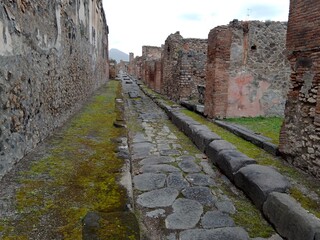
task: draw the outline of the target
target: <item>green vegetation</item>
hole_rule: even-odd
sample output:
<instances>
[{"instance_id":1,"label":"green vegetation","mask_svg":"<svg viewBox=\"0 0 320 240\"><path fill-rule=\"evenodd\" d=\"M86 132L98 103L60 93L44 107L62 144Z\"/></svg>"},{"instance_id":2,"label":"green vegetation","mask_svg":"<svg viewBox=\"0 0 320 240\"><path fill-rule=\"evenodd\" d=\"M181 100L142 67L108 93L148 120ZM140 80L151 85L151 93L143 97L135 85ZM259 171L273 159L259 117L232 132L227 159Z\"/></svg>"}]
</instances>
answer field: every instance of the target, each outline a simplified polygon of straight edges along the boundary
<instances>
[{"instance_id":1,"label":"green vegetation","mask_svg":"<svg viewBox=\"0 0 320 240\"><path fill-rule=\"evenodd\" d=\"M279 144L279 135L282 123L283 122L283 118L277 117L247 117L245 118L232 118L224 120L224 121L236 124L241 125L257 133L267 137L271 138L273 143L275 144Z\"/></svg>"},{"instance_id":2,"label":"green vegetation","mask_svg":"<svg viewBox=\"0 0 320 240\"><path fill-rule=\"evenodd\" d=\"M3 239L30 239L30 234L41 228L45 222L46 228L51 225L57 235L70 240L82 239L82 220L89 211L108 213L124 211L126 202L126 190L118 184L123 161L116 156L116 145L113 140L123 135L125 130L113 127L113 122L118 118L120 113L115 110L115 99L121 90L120 82L110 81L107 86L103 87L99 92L84 109L81 113L74 117L70 123L65 127L63 131L55 135L50 143L50 151L42 159L33 162L29 171L21 173L20 182L21 186L17 190L15 203L19 216L18 220L10 219L0 220L0 229ZM126 220L120 218L115 222L106 225L100 231L109 233L109 239L122 239L124 233L134 239L136 229L132 229L128 232Z\"/></svg>"},{"instance_id":3,"label":"green vegetation","mask_svg":"<svg viewBox=\"0 0 320 240\"><path fill-rule=\"evenodd\" d=\"M235 214L231 215L237 225L244 227L247 231L250 237L254 238L255 237L260 237L267 238L275 233L274 229L272 228L264 218L261 213L251 202L244 194L236 194L231 191L229 187L227 187L225 183L224 185L218 187L223 190L224 194L225 194L231 199L237 210Z\"/></svg>"},{"instance_id":4,"label":"green vegetation","mask_svg":"<svg viewBox=\"0 0 320 240\"><path fill-rule=\"evenodd\" d=\"M290 179L294 179L294 181L303 185L308 189L316 194L320 199L320 191L319 187L318 182L308 177L303 173L286 163L280 158L272 155L263 150L251 143L237 136L209 121L203 117L195 113L188 110L182 110L183 113L191 117L195 120L209 127L212 131L216 133L220 136L225 140L231 143L236 146L239 151L256 160L259 164L264 165L275 167L279 172L286 176ZM316 216L320 216L320 204L316 202L309 197L304 195L299 189L300 188L293 186L294 191L291 190L291 196L301 203L305 209L315 214Z\"/></svg>"}]
</instances>

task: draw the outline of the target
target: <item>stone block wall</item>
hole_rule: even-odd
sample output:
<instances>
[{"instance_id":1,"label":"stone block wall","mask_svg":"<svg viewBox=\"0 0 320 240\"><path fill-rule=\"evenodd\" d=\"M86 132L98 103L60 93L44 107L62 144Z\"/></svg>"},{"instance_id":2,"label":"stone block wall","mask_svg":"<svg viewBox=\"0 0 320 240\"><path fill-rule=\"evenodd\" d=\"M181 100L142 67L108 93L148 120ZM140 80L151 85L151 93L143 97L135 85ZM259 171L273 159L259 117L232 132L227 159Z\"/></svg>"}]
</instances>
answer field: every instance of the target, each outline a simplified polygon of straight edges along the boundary
<instances>
[{"instance_id":1,"label":"stone block wall","mask_svg":"<svg viewBox=\"0 0 320 240\"><path fill-rule=\"evenodd\" d=\"M161 68L159 72L159 64L161 57L162 53L162 49L161 47L149 46L143 46L142 49L142 60L143 62L141 72L142 70L142 79L151 89L156 90L156 84L158 87L161 83Z\"/></svg>"},{"instance_id":2,"label":"stone block wall","mask_svg":"<svg viewBox=\"0 0 320 240\"><path fill-rule=\"evenodd\" d=\"M288 57L291 67L291 87L289 92L285 110L285 120L281 130L280 139L280 150L288 161L292 164L320 179L320 14L320 4L315 4L311 1L299 0L290 0L290 10L287 37L287 43Z\"/></svg>"},{"instance_id":3,"label":"stone block wall","mask_svg":"<svg viewBox=\"0 0 320 240\"><path fill-rule=\"evenodd\" d=\"M129 64L128 73L138 79L141 79L142 77L142 70L143 60L141 56L138 56L130 60Z\"/></svg>"},{"instance_id":4,"label":"stone block wall","mask_svg":"<svg viewBox=\"0 0 320 240\"><path fill-rule=\"evenodd\" d=\"M108 30L101 0L59 1L36 0L28 1L22 1L2 0L0 6L0 141L0 178L20 159L59 126L63 124L81 105L90 95L94 91L107 81L109 73L108 64Z\"/></svg>"},{"instance_id":5,"label":"stone block wall","mask_svg":"<svg viewBox=\"0 0 320 240\"><path fill-rule=\"evenodd\" d=\"M287 24L283 22L273 22L269 21L263 22L258 21L240 22L235 20L226 26L220 26L211 30L209 34L208 45L208 64L206 76L205 107L205 114L210 118L243 117L266 116L283 116L286 97L289 87L289 82L290 67L286 57L286 52L285 48Z\"/></svg>"},{"instance_id":6,"label":"stone block wall","mask_svg":"<svg viewBox=\"0 0 320 240\"><path fill-rule=\"evenodd\" d=\"M205 73L207 58L207 39L184 39L178 31L174 34L169 35L165 42L162 58L163 75L161 92L174 100L193 100L198 101L199 99L198 85L205 85Z\"/></svg>"},{"instance_id":7,"label":"stone block wall","mask_svg":"<svg viewBox=\"0 0 320 240\"><path fill-rule=\"evenodd\" d=\"M111 79L115 79L117 74L116 71L116 66L117 64L115 60L109 60L109 78Z\"/></svg>"}]
</instances>

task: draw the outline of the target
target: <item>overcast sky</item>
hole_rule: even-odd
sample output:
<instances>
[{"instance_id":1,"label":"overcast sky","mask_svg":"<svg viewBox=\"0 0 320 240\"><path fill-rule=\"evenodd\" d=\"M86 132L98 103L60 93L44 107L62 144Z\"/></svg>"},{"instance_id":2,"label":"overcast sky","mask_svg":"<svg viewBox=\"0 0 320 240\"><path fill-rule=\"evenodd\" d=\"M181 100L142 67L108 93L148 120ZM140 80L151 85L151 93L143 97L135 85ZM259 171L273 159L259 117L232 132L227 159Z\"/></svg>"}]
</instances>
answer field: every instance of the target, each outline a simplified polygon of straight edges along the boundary
<instances>
[{"instance_id":1,"label":"overcast sky","mask_svg":"<svg viewBox=\"0 0 320 240\"><path fill-rule=\"evenodd\" d=\"M210 30L215 27L221 25L225 25L234 19L243 20L261 20L288 21L289 0L188 0L163 0L159 1L151 0L103 0L103 4L109 29L109 49L116 48L127 53L132 52L137 56L141 56L142 48L143 45L152 46L161 46L169 35L178 31L185 38L201 38L206 39Z\"/></svg>"}]
</instances>

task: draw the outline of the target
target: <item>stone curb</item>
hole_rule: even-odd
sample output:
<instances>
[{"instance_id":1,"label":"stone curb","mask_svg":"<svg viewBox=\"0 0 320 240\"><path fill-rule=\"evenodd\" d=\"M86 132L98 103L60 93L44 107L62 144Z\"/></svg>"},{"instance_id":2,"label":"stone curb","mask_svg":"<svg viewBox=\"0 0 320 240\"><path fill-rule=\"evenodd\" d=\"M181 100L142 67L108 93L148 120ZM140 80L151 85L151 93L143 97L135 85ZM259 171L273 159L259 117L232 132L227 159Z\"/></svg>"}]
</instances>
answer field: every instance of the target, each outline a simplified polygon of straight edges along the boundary
<instances>
[{"instance_id":1,"label":"stone curb","mask_svg":"<svg viewBox=\"0 0 320 240\"><path fill-rule=\"evenodd\" d=\"M320 223L319 219L310 214L304 209L300 205L297 201L286 194L280 193L270 193L266 201L263 206L263 212L266 217L275 227L278 233L283 236L287 239L294 240L320 240Z\"/></svg>"},{"instance_id":2,"label":"stone curb","mask_svg":"<svg viewBox=\"0 0 320 240\"><path fill-rule=\"evenodd\" d=\"M233 124L224 122L219 120L214 120L215 123L221 127L246 140L250 142L263 149L269 153L275 156L279 156L280 154L279 149L277 145L270 142L270 139L261 135L256 134L253 132L249 130ZM181 100L180 105L186 108L191 111L195 112L205 117L204 113L202 105L197 105L186 101L182 101Z\"/></svg>"},{"instance_id":3,"label":"stone curb","mask_svg":"<svg viewBox=\"0 0 320 240\"><path fill-rule=\"evenodd\" d=\"M236 147L228 142L223 140L216 134L213 140L208 143L211 137L207 137L206 126L204 126L182 113L172 108L153 96L153 100L165 111L174 124L192 140L208 157L229 179L247 195L266 217L275 228L281 236L287 239L299 240L303 239L308 240L320 240L320 220L301 207L299 203L285 192L290 188L289 183L286 178L273 168L256 164L256 161L236 150ZM150 98L150 94L142 90Z\"/></svg>"},{"instance_id":4,"label":"stone curb","mask_svg":"<svg viewBox=\"0 0 320 240\"><path fill-rule=\"evenodd\" d=\"M226 123L222 121L216 120L214 120L215 123L221 127L250 142L263 149L269 153L276 156L279 156L279 153L278 146L270 142L269 143L270 139L260 135L254 133L249 130L244 129L232 124Z\"/></svg>"}]
</instances>

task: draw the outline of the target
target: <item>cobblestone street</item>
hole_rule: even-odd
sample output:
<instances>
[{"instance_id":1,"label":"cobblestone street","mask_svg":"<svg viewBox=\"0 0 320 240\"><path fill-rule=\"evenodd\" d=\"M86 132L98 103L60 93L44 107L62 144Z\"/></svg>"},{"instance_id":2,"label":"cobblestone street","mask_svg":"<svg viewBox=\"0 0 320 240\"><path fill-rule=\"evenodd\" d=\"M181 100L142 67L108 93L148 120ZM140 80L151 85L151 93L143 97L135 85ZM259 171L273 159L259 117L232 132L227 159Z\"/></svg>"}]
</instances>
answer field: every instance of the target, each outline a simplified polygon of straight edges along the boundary
<instances>
[{"instance_id":1,"label":"cobblestone street","mask_svg":"<svg viewBox=\"0 0 320 240\"><path fill-rule=\"evenodd\" d=\"M122 82L126 101L126 115L128 124L132 164L133 194L135 210L140 218L143 235L143 239L166 239L170 240L181 239L185 240L192 239L250 239L247 231L240 225L235 223L233 216L238 214L234 201L229 197L231 193L246 204L252 204L231 184L227 178L208 162L208 157L198 150L193 143L170 122L165 112L161 109L148 97L143 93L135 83L130 80ZM252 225L261 224L265 228L272 232L266 222L261 219L262 223L251 223ZM282 239L275 236L271 239ZM252 231L250 235L256 234Z\"/></svg>"}]
</instances>

